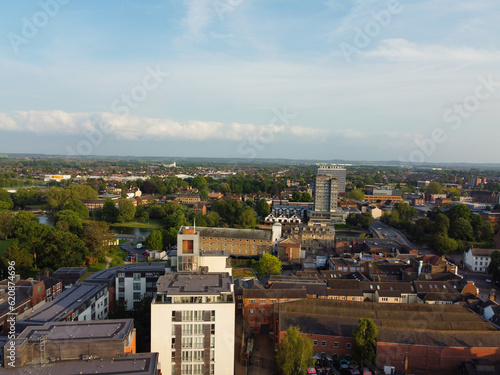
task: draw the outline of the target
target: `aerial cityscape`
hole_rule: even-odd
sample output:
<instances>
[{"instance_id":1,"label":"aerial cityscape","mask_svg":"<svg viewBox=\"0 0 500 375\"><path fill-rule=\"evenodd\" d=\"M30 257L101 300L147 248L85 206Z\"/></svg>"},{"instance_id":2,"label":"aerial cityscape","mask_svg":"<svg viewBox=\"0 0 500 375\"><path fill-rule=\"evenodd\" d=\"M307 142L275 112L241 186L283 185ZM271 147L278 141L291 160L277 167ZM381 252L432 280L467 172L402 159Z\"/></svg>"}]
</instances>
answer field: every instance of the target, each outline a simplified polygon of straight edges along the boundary
<instances>
[{"instance_id":1,"label":"aerial cityscape","mask_svg":"<svg viewBox=\"0 0 500 375\"><path fill-rule=\"evenodd\" d=\"M465 1L256 0L106 1L42 0L28 3L9 0L0 3L0 191L0 374L25 375L105 374L110 375L376 375L487 375L500 374L500 129L500 93L499 4L493 0Z\"/></svg>"}]
</instances>

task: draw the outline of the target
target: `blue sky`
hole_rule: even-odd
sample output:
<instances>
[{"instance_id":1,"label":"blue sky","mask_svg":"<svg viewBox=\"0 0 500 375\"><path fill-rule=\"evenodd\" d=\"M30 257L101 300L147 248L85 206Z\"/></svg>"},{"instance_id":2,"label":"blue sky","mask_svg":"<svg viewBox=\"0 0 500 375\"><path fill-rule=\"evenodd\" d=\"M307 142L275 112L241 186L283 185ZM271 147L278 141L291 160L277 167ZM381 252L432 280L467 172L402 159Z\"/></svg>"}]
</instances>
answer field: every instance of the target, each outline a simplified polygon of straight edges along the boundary
<instances>
[{"instance_id":1,"label":"blue sky","mask_svg":"<svg viewBox=\"0 0 500 375\"><path fill-rule=\"evenodd\" d=\"M500 50L498 45L500 6L497 0L454 1L252 0L89 1L61 0L23 1L7 0L0 2L0 153L27 152L31 153L161 156L248 157L367 160L398 160L404 162L500 162L497 143L500 138Z\"/></svg>"}]
</instances>

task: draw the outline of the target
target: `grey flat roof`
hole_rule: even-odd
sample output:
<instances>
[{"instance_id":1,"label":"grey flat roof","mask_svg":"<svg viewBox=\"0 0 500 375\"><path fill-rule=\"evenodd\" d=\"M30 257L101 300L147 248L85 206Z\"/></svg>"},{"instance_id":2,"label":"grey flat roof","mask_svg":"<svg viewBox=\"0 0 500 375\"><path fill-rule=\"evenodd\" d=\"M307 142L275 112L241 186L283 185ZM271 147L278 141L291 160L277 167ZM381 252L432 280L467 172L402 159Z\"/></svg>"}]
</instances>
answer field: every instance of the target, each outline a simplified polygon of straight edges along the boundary
<instances>
[{"instance_id":1,"label":"grey flat roof","mask_svg":"<svg viewBox=\"0 0 500 375\"><path fill-rule=\"evenodd\" d=\"M108 283L112 281L114 283L117 272L160 272L164 273L166 268L167 264L166 262L144 262L142 263L133 263L115 267L110 268L99 271L85 279L85 282L94 283Z\"/></svg>"},{"instance_id":2,"label":"grey flat roof","mask_svg":"<svg viewBox=\"0 0 500 375\"><path fill-rule=\"evenodd\" d=\"M190 274L185 274L175 273L173 274L167 274L159 278L157 283L158 289L158 293L165 293L168 295L174 295L205 294L209 295L213 294L217 294L225 292L231 292L231 284L233 284L233 278L227 273Z\"/></svg>"},{"instance_id":3,"label":"grey flat roof","mask_svg":"<svg viewBox=\"0 0 500 375\"><path fill-rule=\"evenodd\" d=\"M56 321L62 319L64 315L77 308L83 303L97 293L106 288L106 285L96 285L88 283L77 283L71 288L58 295L56 299L47 303L27 316L24 320L43 322Z\"/></svg>"},{"instance_id":4,"label":"grey flat roof","mask_svg":"<svg viewBox=\"0 0 500 375\"><path fill-rule=\"evenodd\" d=\"M272 237L272 233L270 230L248 229L224 228L201 227L197 227L195 231L199 232L200 236L207 237L218 237L227 238L256 240L271 241Z\"/></svg>"},{"instance_id":5,"label":"grey flat roof","mask_svg":"<svg viewBox=\"0 0 500 375\"><path fill-rule=\"evenodd\" d=\"M26 339L30 342L37 341L43 335L47 335L47 340L54 341L62 341L89 340L93 341L102 339L109 340L123 340L130 332L133 326L133 319L118 319L115 320L77 321L49 322L41 326L32 326L28 327L18 336L17 340L22 340Z\"/></svg>"},{"instance_id":6,"label":"grey flat roof","mask_svg":"<svg viewBox=\"0 0 500 375\"><path fill-rule=\"evenodd\" d=\"M71 361L56 362L48 364L28 366L12 369L2 369L3 373L11 375L26 375L30 374L37 375L57 375L80 374L95 374L118 375L157 375L158 353L141 353L139 354L128 354L123 356L112 358L103 358L91 360Z\"/></svg>"}]
</instances>

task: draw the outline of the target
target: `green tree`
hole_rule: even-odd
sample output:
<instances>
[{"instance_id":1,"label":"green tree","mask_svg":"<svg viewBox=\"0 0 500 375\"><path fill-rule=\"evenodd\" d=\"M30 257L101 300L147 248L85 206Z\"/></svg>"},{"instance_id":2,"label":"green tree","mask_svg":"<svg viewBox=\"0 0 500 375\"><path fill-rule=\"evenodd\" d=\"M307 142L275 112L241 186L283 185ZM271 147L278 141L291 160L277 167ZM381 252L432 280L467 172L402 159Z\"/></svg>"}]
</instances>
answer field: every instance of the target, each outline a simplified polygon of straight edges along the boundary
<instances>
[{"instance_id":1,"label":"green tree","mask_svg":"<svg viewBox=\"0 0 500 375\"><path fill-rule=\"evenodd\" d=\"M281 342L280 342L277 356L277 360L280 370L286 375L301 375L306 373L306 369L314 364L313 351L313 341L305 335L301 333L298 326L290 326L287 330Z\"/></svg>"},{"instance_id":2,"label":"green tree","mask_svg":"<svg viewBox=\"0 0 500 375\"><path fill-rule=\"evenodd\" d=\"M101 221L89 221L84 224L83 232L81 238L85 244L89 251L89 256L92 260L88 263L94 263L98 260L103 260L106 255L111 250L114 237L113 233L111 231L108 223Z\"/></svg>"},{"instance_id":3,"label":"green tree","mask_svg":"<svg viewBox=\"0 0 500 375\"><path fill-rule=\"evenodd\" d=\"M13 208L14 204L10 194L6 190L2 189L0 189L0 211L3 210L9 210Z\"/></svg>"},{"instance_id":4,"label":"green tree","mask_svg":"<svg viewBox=\"0 0 500 375\"><path fill-rule=\"evenodd\" d=\"M61 229L66 230L74 234L79 235L83 232L83 226L82 221L78 214L73 211L69 210L63 210L58 212L54 216L54 221L55 227Z\"/></svg>"},{"instance_id":5,"label":"green tree","mask_svg":"<svg viewBox=\"0 0 500 375\"><path fill-rule=\"evenodd\" d=\"M14 261L15 263L16 272L21 274L22 277L27 277L33 268L33 255L29 253L26 249L19 247L17 243L15 243L7 249L1 259L5 268L7 269L9 265L9 262Z\"/></svg>"},{"instance_id":6,"label":"green tree","mask_svg":"<svg viewBox=\"0 0 500 375\"><path fill-rule=\"evenodd\" d=\"M119 209L116 207L115 203L112 199L108 198L107 198L103 206L102 211L102 217L105 221L113 223L117 221L119 213Z\"/></svg>"},{"instance_id":7,"label":"green tree","mask_svg":"<svg viewBox=\"0 0 500 375\"><path fill-rule=\"evenodd\" d=\"M163 238L162 231L160 230L155 230L150 233L150 235L146 238L145 245L146 247L153 250L161 250L163 247Z\"/></svg>"},{"instance_id":8,"label":"green tree","mask_svg":"<svg viewBox=\"0 0 500 375\"><path fill-rule=\"evenodd\" d=\"M246 206L241 209L237 223L243 228L253 228L257 225L257 221L256 219L254 210L250 207Z\"/></svg>"},{"instance_id":9,"label":"green tree","mask_svg":"<svg viewBox=\"0 0 500 375\"><path fill-rule=\"evenodd\" d=\"M302 201L301 200L302 194L298 191L294 191L292 194L291 201L296 202Z\"/></svg>"},{"instance_id":10,"label":"green tree","mask_svg":"<svg viewBox=\"0 0 500 375\"><path fill-rule=\"evenodd\" d=\"M88 218L89 216L89 211L87 207L82 201L78 200L71 200L66 203L62 208L62 210L70 210L76 213L82 219Z\"/></svg>"},{"instance_id":11,"label":"green tree","mask_svg":"<svg viewBox=\"0 0 500 375\"><path fill-rule=\"evenodd\" d=\"M353 330L353 334L355 341L355 345L354 349L355 357L362 366L365 365L375 364L376 360L376 352L378 329L374 322L368 318L360 318L357 325Z\"/></svg>"},{"instance_id":12,"label":"green tree","mask_svg":"<svg viewBox=\"0 0 500 375\"><path fill-rule=\"evenodd\" d=\"M13 212L6 210L2 210L4 211L0 211L0 239L4 239L5 240L9 238L12 234L14 230L14 222L13 220L14 216Z\"/></svg>"},{"instance_id":13,"label":"green tree","mask_svg":"<svg viewBox=\"0 0 500 375\"><path fill-rule=\"evenodd\" d=\"M280 275L282 268L282 264L280 260L280 259L275 256L266 253L260 258L259 263L259 272L263 275L267 276L274 275Z\"/></svg>"},{"instance_id":14,"label":"green tree","mask_svg":"<svg viewBox=\"0 0 500 375\"><path fill-rule=\"evenodd\" d=\"M433 181L434 182L430 182L428 186L426 187L425 192L428 194L443 194L444 190L442 186L437 182Z\"/></svg>"},{"instance_id":15,"label":"green tree","mask_svg":"<svg viewBox=\"0 0 500 375\"><path fill-rule=\"evenodd\" d=\"M451 222L449 232L449 236L455 239L462 240L472 240L473 236L473 229L469 221L464 218L459 217Z\"/></svg>"},{"instance_id":16,"label":"green tree","mask_svg":"<svg viewBox=\"0 0 500 375\"><path fill-rule=\"evenodd\" d=\"M448 217L442 213L438 213L435 218L434 223L434 233L439 234L447 234L449 230L450 226L450 221Z\"/></svg>"},{"instance_id":17,"label":"green tree","mask_svg":"<svg viewBox=\"0 0 500 375\"><path fill-rule=\"evenodd\" d=\"M445 235L444 235L439 234L434 236L433 242L433 246L435 250L442 254L450 253L456 251L458 248L458 244L456 240Z\"/></svg>"},{"instance_id":18,"label":"green tree","mask_svg":"<svg viewBox=\"0 0 500 375\"><path fill-rule=\"evenodd\" d=\"M200 190L208 184L204 176L197 176L193 179L192 184L192 186L197 189Z\"/></svg>"},{"instance_id":19,"label":"green tree","mask_svg":"<svg viewBox=\"0 0 500 375\"><path fill-rule=\"evenodd\" d=\"M359 223L363 228L367 229L374 220L374 219L371 213L369 212L365 212L360 215Z\"/></svg>"},{"instance_id":20,"label":"green tree","mask_svg":"<svg viewBox=\"0 0 500 375\"><path fill-rule=\"evenodd\" d=\"M131 200L125 199L120 199L118 203L118 214L117 221L120 222L129 222L133 220L135 216L136 208L134 204Z\"/></svg>"},{"instance_id":21,"label":"green tree","mask_svg":"<svg viewBox=\"0 0 500 375\"><path fill-rule=\"evenodd\" d=\"M487 268L487 272L496 280L500 280L500 251L498 250L494 250L491 254L491 259L490 263Z\"/></svg>"},{"instance_id":22,"label":"green tree","mask_svg":"<svg viewBox=\"0 0 500 375\"><path fill-rule=\"evenodd\" d=\"M45 268L56 269L62 267L79 267L84 265L86 260L87 260L88 250L84 242L72 233L60 230L52 230L49 234L45 243L38 251L36 260L39 268Z\"/></svg>"},{"instance_id":23,"label":"green tree","mask_svg":"<svg viewBox=\"0 0 500 375\"><path fill-rule=\"evenodd\" d=\"M229 184L227 183L220 183L218 187L220 193L225 194L229 194L231 193L231 189Z\"/></svg>"},{"instance_id":24,"label":"green tree","mask_svg":"<svg viewBox=\"0 0 500 375\"><path fill-rule=\"evenodd\" d=\"M350 213L349 213L346 219L346 224L349 226L354 227L358 225L357 213L352 212Z\"/></svg>"},{"instance_id":25,"label":"green tree","mask_svg":"<svg viewBox=\"0 0 500 375\"><path fill-rule=\"evenodd\" d=\"M347 192L345 196L347 197L345 198L356 200L364 200L364 193L362 189L354 189L354 190Z\"/></svg>"},{"instance_id":26,"label":"green tree","mask_svg":"<svg viewBox=\"0 0 500 375\"><path fill-rule=\"evenodd\" d=\"M262 198L257 202L256 207L256 211L258 216L262 217L266 217L271 211L269 204L267 203L266 199Z\"/></svg>"},{"instance_id":27,"label":"green tree","mask_svg":"<svg viewBox=\"0 0 500 375\"><path fill-rule=\"evenodd\" d=\"M313 202L312 196L307 192L303 192L302 194L301 201L304 202Z\"/></svg>"},{"instance_id":28,"label":"green tree","mask_svg":"<svg viewBox=\"0 0 500 375\"><path fill-rule=\"evenodd\" d=\"M464 219L470 222L472 218L471 217L471 212L469 208L463 204L455 204L457 205L452 205L445 213L448 218L450 219L450 223L452 226L454 221L460 218Z\"/></svg>"}]
</instances>

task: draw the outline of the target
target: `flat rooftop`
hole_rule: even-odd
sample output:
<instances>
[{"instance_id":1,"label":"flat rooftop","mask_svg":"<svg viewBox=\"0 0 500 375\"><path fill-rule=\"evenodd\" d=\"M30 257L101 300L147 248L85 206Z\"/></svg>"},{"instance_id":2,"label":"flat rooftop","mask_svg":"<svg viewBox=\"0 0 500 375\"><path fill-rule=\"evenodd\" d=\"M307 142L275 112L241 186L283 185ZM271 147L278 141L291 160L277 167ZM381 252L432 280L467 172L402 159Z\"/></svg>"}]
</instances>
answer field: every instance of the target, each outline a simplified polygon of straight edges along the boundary
<instances>
[{"instance_id":1,"label":"flat rooftop","mask_svg":"<svg viewBox=\"0 0 500 375\"><path fill-rule=\"evenodd\" d=\"M203 237L224 238L243 239L254 240L271 241L272 237L272 233L270 230L248 229L222 228L202 227L197 227L196 230Z\"/></svg>"},{"instance_id":2,"label":"flat rooftop","mask_svg":"<svg viewBox=\"0 0 500 375\"><path fill-rule=\"evenodd\" d=\"M168 270L168 264L165 262L142 262L138 263L133 263L106 269L97 272L85 279L85 282L96 283L105 283L114 282L118 272L159 272L164 274L166 267Z\"/></svg>"},{"instance_id":3,"label":"flat rooftop","mask_svg":"<svg viewBox=\"0 0 500 375\"><path fill-rule=\"evenodd\" d=\"M193 294L197 295L204 294L210 295L224 293L228 293L232 291L233 278L227 273L190 274L172 273L159 277L157 284L157 290L159 294L162 293L172 296L173 295L188 295Z\"/></svg>"},{"instance_id":4,"label":"flat rooftop","mask_svg":"<svg viewBox=\"0 0 500 375\"><path fill-rule=\"evenodd\" d=\"M67 289L63 292L54 300L45 304L27 316L22 320L34 322L42 322L57 321L63 318L69 312L77 308L83 303L94 295L105 289L106 285L97 285L83 282L85 283L76 283L72 288Z\"/></svg>"},{"instance_id":5,"label":"flat rooftop","mask_svg":"<svg viewBox=\"0 0 500 375\"><path fill-rule=\"evenodd\" d=\"M88 340L93 341L102 339L109 340L124 340L133 328L133 319L118 319L116 320L107 320L85 321L80 322L76 321L51 322L47 323L42 326L29 326L18 336L17 340L28 340L28 342L37 342L41 336L46 335L48 341L71 341L71 342Z\"/></svg>"},{"instance_id":6,"label":"flat rooftop","mask_svg":"<svg viewBox=\"0 0 500 375\"><path fill-rule=\"evenodd\" d=\"M141 353L139 354L128 354L123 356L112 358L101 358L92 360L70 361L56 362L48 364L28 366L23 366L22 368L4 369L1 372L10 375L57 375L80 374L125 375L157 375L158 371L158 353Z\"/></svg>"}]
</instances>

